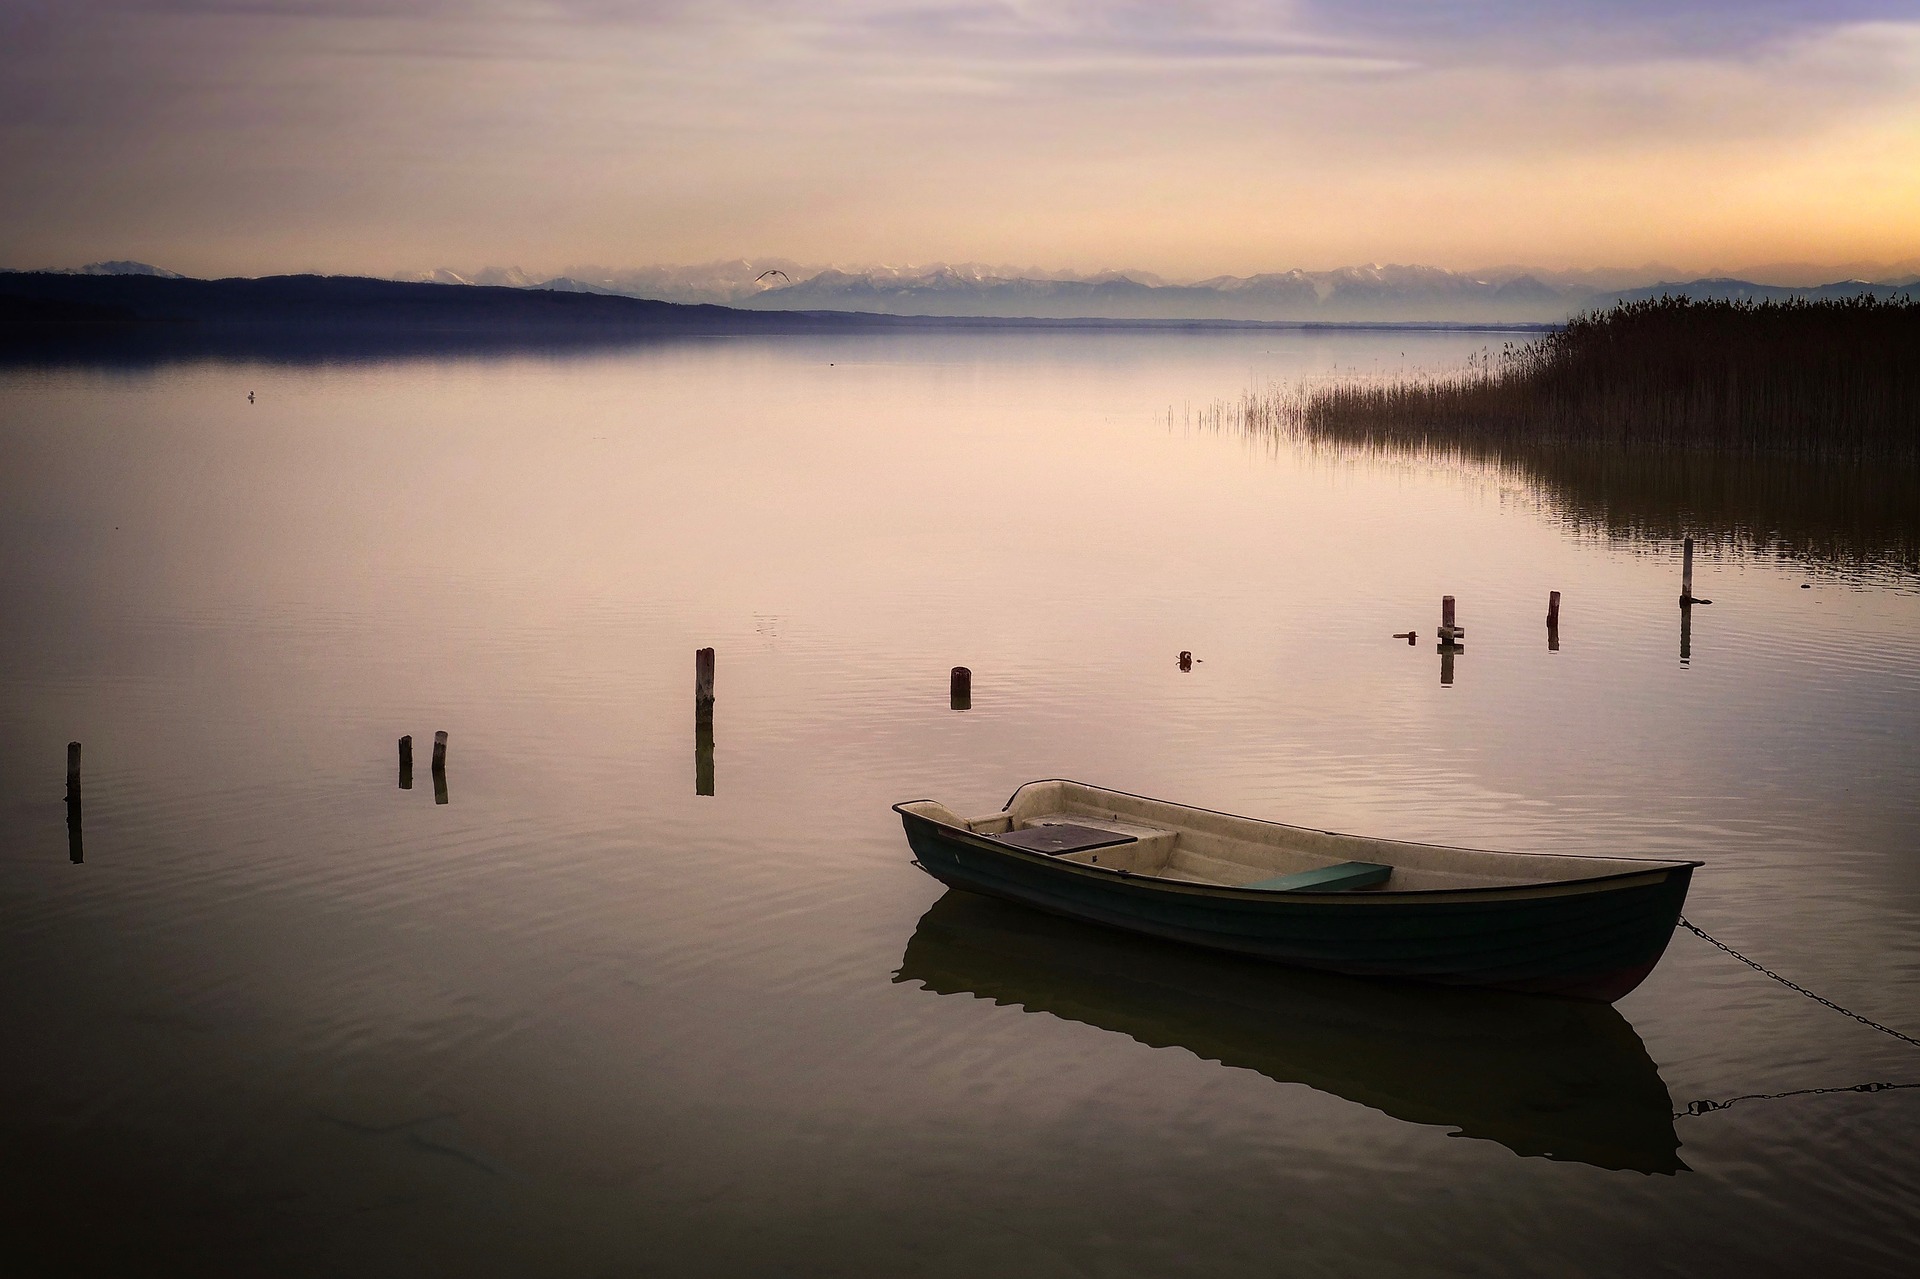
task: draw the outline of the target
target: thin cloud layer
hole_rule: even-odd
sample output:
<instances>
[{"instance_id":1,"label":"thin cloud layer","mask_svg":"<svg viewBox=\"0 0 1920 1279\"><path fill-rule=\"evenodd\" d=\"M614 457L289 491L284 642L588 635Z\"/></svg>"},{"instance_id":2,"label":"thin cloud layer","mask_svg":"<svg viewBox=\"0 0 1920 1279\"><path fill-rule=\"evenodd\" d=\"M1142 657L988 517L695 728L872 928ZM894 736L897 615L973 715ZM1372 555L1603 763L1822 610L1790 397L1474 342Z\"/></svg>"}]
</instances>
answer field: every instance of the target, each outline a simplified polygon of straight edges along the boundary
<instances>
[{"instance_id":1,"label":"thin cloud layer","mask_svg":"<svg viewBox=\"0 0 1920 1279\"><path fill-rule=\"evenodd\" d=\"M1685 263L1911 257L1920 133L1920 20L1882 0L1533 4L1295 3L617 3L613 0L295 0L81 0L10 8L0 38L0 224L10 265L139 256L191 271L400 270L452 261L690 261L760 253L841 262L981 258L1095 269L1124 262L1188 276L1379 259L1589 265L1660 258Z\"/></svg>"}]
</instances>

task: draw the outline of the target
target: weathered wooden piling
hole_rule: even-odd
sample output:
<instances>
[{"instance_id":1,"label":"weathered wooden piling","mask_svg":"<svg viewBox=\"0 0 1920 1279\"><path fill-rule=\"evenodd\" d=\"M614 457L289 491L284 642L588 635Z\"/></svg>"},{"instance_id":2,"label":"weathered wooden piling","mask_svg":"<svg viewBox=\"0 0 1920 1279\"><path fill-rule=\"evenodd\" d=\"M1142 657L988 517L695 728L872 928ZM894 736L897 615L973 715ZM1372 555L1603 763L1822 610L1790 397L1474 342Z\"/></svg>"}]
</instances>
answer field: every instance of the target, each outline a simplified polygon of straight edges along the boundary
<instances>
[{"instance_id":1,"label":"weathered wooden piling","mask_svg":"<svg viewBox=\"0 0 1920 1279\"><path fill-rule=\"evenodd\" d=\"M400 789L411 790L413 785L413 740L411 735L403 735L398 740L398 756L399 760L398 785Z\"/></svg>"},{"instance_id":2,"label":"weathered wooden piling","mask_svg":"<svg viewBox=\"0 0 1920 1279\"><path fill-rule=\"evenodd\" d=\"M1694 602L1692 587L1693 571L1694 543L1692 537L1686 537L1683 543L1683 579L1679 603L1684 606Z\"/></svg>"},{"instance_id":3,"label":"weathered wooden piling","mask_svg":"<svg viewBox=\"0 0 1920 1279\"><path fill-rule=\"evenodd\" d=\"M950 671L950 708L957 711L971 710L971 669L964 666L955 666Z\"/></svg>"},{"instance_id":4,"label":"weathered wooden piling","mask_svg":"<svg viewBox=\"0 0 1920 1279\"><path fill-rule=\"evenodd\" d=\"M436 732L432 756L431 768L436 804L448 804L448 794L445 769L448 733L442 730Z\"/></svg>"},{"instance_id":5,"label":"weathered wooden piling","mask_svg":"<svg viewBox=\"0 0 1920 1279\"><path fill-rule=\"evenodd\" d=\"M1442 598L1442 613L1436 650L1441 656L1441 686L1451 686L1453 682L1454 666L1454 657L1465 650L1459 641L1464 635L1464 629L1456 625L1456 606L1455 597L1448 595Z\"/></svg>"},{"instance_id":6,"label":"weathered wooden piling","mask_svg":"<svg viewBox=\"0 0 1920 1279\"><path fill-rule=\"evenodd\" d=\"M709 647L696 650L696 682L695 689L697 714L711 716L713 703L715 699L715 649Z\"/></svg>"},{"instance_id":7,"label":"weathered wooden piling","mask_svg":"<svg viewBox=\"0 0 1920 1279\"><path fill-rule=\"evenodd\" d=\"M1547 616L1548 651L1558 651L1559 647L1558 629L1561 593L1555 589L1550 594Z\"/></svg>"},{"instance_id":8,"label":"weathered wooden piling","mask_svg":"<svg viewBox=\"0 0 1920 1279\"><path fill-rule=\"evenodd\" d=\"M81 743L69 742L67 750L66 791L65 801L67 812L70 863L83 864L81 776Z\"/></svg>"},{"instance_id":9,"label":"weathered wooden piling","mask_svg":"<svg viewBox=\"0 0 1920 1279\"><path fill-rule=\"evenodd\" d=\"M695 706L696 796L711 796L715 795L714 722L716 656L714 647L696 649Z\"/></svg>"}]
</instances>

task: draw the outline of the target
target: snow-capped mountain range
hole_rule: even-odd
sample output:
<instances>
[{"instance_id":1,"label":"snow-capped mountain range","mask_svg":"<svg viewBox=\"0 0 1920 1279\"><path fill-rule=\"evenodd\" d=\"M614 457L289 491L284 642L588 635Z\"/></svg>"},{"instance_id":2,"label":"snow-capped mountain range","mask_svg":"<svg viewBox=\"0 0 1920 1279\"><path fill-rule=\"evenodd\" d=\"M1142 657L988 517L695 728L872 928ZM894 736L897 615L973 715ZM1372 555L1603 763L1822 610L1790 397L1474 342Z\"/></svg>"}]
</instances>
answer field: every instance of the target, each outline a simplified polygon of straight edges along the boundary
<instances>
[{"instance_id":1,"label":"snow-capped mountain range","mask_svg":"<svg viewBox=\"0 0 1920 1279\"><path fill-rule=\"evenodd\" d=\"M913 267L817 268L779 259L741 260L702 265L617 269L574 266L555 278L540 280L519 269L492 269L466 274L441 269L404 278L607 293L679 302L715 303L752 309L856 311L896 315L1183 320L1442 322L1557 322L1586 309L1664 293L1729 299L1843 296L1908 292L1920 281L1920 261L1900 263L1876 280L1846 279L1817 284L1770 284L1718 274L1695 279L1661 265L1616 271L1550 272L1510 266L1471 274L1418 265L1369 265L1326 271L1296 270L1175 283L1139 270L1082 274L966 264Z\"/></svg>"},{"instance_id":2,"label":"snow-capped mountain range","mask_svg":"<svg viewBox=\"0 0 1920 1279\"><path fill-rule=\"evenodd\" d=\"M1071 319L1321 322L1551 323L1619 301L1670 294L1736 300L1898 295L1920 296L1920 259L1866 267L1877 276L1818 282L1817 267L1781 267L1778 274L1801 277L1800 282L1768 283L1717 273L1691 279L1671 267L1555 272L1511 266L1466 273L1418 265L1371 265L1324 271L1290 271L1173 282L1140 270L1081 273L973 264L894 267L810 267L783 259L739 260L697 265L614 269L580 266L550 277L516 268L492 268L464 273L444 268L394 277L409 281L607 294L682 303L713 303L754 310L863 312L894 315ZM64 274L181 276L144 263L118 260L65 269Z\"/></svg>"}]
</instances>

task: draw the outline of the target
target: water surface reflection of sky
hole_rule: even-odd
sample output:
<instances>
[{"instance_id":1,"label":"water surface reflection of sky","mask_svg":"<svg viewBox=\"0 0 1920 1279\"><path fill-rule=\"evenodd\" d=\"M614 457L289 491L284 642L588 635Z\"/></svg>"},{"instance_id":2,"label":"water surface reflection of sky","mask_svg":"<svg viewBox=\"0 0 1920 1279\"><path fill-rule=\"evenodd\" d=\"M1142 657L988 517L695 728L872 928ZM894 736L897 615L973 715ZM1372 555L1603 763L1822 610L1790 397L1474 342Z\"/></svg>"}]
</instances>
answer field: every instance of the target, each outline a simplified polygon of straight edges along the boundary
<instances>
[{"instance_id":1,"label":"water surface reflection of sky","mask_svg":"<svg viewBox=\"0 0 1920 1279\"><path fill-rule=\"evenodd\" d=\"M1035 973L912 868L889 803L923 795L984 812L1029 778L1057 775L1307 825L1492 847L1699 857L1689 917L1811 987L1889 1023L1919 1007L1920 599L1898 569L1830 571L1703 539L1688 664L1679 662L1678 545L1606 536L1496 470L1283 447L1188 423L1188 408L1330 367L1458 360L1473 335L1246 333L718 340L583 357L298 366L206 362L137 372L9 371L0 382L0 924L0 1008L23 1046L0 1063L8 1199L35 1246L289 1272L398 1272L424 1255L464 1273L633 1269L895 1273L1057 1263L1060 1272L1269 1274L1282 1254L1306 1271L1417 1270L1435 1255L1472 1255L1487 1273L1887 1271L1919 1243L1904 1205L1920 1111L1906 1091L1776 1100L1673 1121L1686 1173L1642 1177L1638 1158L1537 1158L1528 1121L1457 1108L1444 1085L1394 1101L1393 1022L1352 1039L1275 1040L1275 990L1182 1029L1095 976ZM1781 990L1686 936L1617 1012L1677 1110L1695 1099L1919 1076L1908 1049ZM697 794L692 650L717 649L711 795ZM71 863L58 774L68 740L85 742L85 862ZM1468 641L1445 688L1431 637L1443 593L1456 596ZM433 732L449 731L445 806L425 783ZM973 668L972 709L950 710L947 673ZM989 982L952 974L969 953L1013 969ZM395 786L398 736L415 737L416 785ZM108 1233L89 1228L105 1201L141 1204ZM1561 590L1560 650L1547 649L1544 610Z\"/></svg>"}]
</instances>

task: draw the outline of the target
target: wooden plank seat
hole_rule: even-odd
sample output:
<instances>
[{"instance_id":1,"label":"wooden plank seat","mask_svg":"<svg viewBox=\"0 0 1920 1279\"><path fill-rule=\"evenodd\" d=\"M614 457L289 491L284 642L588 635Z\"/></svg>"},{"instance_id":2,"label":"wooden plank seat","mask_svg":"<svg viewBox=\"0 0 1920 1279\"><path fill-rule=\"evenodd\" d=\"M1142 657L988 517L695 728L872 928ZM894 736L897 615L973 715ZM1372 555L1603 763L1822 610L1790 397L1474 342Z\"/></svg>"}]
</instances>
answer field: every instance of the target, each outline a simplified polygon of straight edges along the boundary
<instances>
[{"instance_id":1,"label":"wooden plank seat","mask_svg":"<svg viewBox=\"0 0 1920 1279\"><path fill-rule=\"evenodd\" d=\"M1241 886L1267 891L1302 892L1343 892L1366 887L1385 882L1391 874L1392 866L1366 862L1350 861L1306 871L1259 880Z\"/></svg>"},{"instance_id":2,"label":"wooden plank seat","mask_svg":"<svg viewBox=\"0 0 1920 1279\"><path fill-rule=\"evenodd\" d=\"M1056 856L1136 842L1135 836L1110 830L1103 830L1070 823L1047 823L989 836L998 842L1051 856Z\"/></svg>"}]
</instances>

